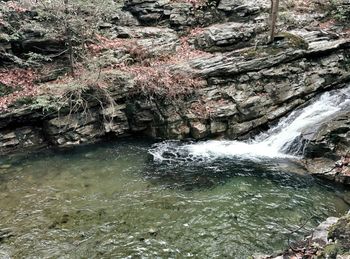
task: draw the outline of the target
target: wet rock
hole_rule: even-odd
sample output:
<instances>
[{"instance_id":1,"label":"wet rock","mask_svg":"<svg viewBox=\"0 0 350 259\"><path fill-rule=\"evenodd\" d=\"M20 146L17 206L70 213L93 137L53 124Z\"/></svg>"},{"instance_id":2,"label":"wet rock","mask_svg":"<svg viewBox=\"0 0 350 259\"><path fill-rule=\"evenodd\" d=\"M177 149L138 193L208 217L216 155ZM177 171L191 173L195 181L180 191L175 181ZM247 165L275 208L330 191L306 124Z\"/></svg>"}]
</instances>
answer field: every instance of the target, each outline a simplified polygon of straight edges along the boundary
<instances>
[{"instance_id":1,"label":"wet rock","mask_svg":"<svg viewBox=\"0 0 350 259\"><path fill-rule=\"evenodd\" d=\"M305 156L310 158L315 157L323 157L337 159L343 154L350 152L350 111L346 111L339 114L334 118L331 119L326 122L316 126L303 132L302 137L308 144L305 150Z\"/></svg>"},{"instance_id":2,"label":"wet rock","mask_svg":"<svg viewBox=\"0 0 350 259\"><path fill-rule=\"evenodd\" d=\"M169 136L170 139L184 139L188 137L189 137L190 130L190 126L189 128L186 122L179 121L181 122L178 122L172 123L160 129L160 132L162 132L161 136L165 137L168 136Z\"/></svg>"},{"instance_id":3,"label":"wet rock","mask_svg":"<svg viewBox=\"0 0 350 259\"><path fill-rule=\"evenodd\" d=\"M312 174L319 177L349 185L350 183L350 156L349 158L350 150L350 111L344 111L326 122L309 129L303 132L300 140L307 144L306 145L304 153L307 158L307 168Z\"/></svg>"},{"instance_id":4,"label":"wet rock","mask_svg":"<svg viewBox=\"0 0 350 259\"><path fill-rule=\"evenodd\" d=\"M152 236L157 236L158 235L158 231L156 229L152 228L151 227L148 231L148 233Z\"/></svg>"},{"instance_id":5,"label":"wet rock","mask_svg":"<svg viewBox=\"0 0 350 259\"><path fill-rule=\"evenodd\" d=\"M201 139L207 136L208 134L208 130L206 124L199 122L192 122L190 123L191 127L191 136L196 139Z\"/></svg>"},{"instance_id":6,"label":"wet rock","mask_svg":"<svg viewBox=\"0 0 350 259\"><path fill-rule=\"evenodd\" d=\"M226 131L227 129L227 124L226 122L216 121L212 121L210 124L210 130L212 134L222 133Z\"/></svg>"},{"instance_id":7,"label":"wet rock","mask_svg":"<svg viewBox=\"0 0 350 259\"><path fill-rule=\"evenodd\" d=\"M5 229L0 229L0 243L4 241L4 240L14 236L13 230L9 228L3 228Z\"/></svg>"}]
</instances>

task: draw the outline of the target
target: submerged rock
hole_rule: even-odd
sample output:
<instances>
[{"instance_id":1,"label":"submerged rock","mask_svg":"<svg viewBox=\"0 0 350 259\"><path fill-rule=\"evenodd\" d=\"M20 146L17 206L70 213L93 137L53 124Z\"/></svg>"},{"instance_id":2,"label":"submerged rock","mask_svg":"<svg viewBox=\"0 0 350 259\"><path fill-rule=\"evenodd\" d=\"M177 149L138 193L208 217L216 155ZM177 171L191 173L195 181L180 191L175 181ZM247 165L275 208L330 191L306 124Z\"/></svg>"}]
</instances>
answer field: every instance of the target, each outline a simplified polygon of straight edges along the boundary
<instances>
[{"instance_id":1,"label":"submerged rock","mask_svg":"<svg viewBox=\"0 0 350 259\"><path fill-rule=\"evenodd\" d=\"M298 242L298 247L292 246L284 252L279 252L274 255L263 255L253 256L254 259L273 259L296 258L346 258L349 256L350 246L350 217L349 214L341 218L333 217L329 217L323 222L321 222L305 240Z\"/></svg>"}]
</instances>

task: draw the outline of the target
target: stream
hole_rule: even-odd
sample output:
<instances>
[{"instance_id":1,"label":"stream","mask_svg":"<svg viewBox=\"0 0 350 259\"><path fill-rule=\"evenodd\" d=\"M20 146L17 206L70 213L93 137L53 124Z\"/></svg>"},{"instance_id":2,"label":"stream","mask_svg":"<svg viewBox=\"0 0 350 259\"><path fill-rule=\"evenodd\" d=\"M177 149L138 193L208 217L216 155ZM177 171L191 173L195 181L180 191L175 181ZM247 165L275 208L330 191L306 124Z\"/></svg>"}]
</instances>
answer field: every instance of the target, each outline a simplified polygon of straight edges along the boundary
<instances>
[{"instance_id":1,"label":"stream","mask_svg":"<svg viewBox=\"0 0 350 259\"><path fill-rule=\"evenodd\" d=\"M299 131L331 116L348 104L347 91L324 94L312 104L290 115L269 131L248 142L228 141L212 141L189 143L170 141L156 143L143 139L131 138L61 151L48 150L30 155L15 155L0 158L0 258L245 258L254 254L266 254L283 249L288 245L288 238L298 241L329 216L340 216L349 210L350 190L310 177L298 163L303 147L292 148ZM305 223L305 227L294 233L289 234Z\"/></svg>"},{"instance_id":2,"label":"stream","mask_svg":"<svg viewBox=\"0 0 350 259\"><path fill-rule=\"evenodd\" d=\"M304 229L292 236L292 241L300 238L328 216L339 216L350 209L343 199L350 199L350 191L332 187L309 176L292 161L276 160L261 162L220 159L209 163L177 164L155 163L149 158L148 150L152 143L139 140L124 140L114 144L103 144L74 149L68 152L49 152L23 157L14 157L3 160L0 176L0 233L5 229L10 233L10 237L0 239L0 256L7 254L14 258L91 258L160 257L165 258L186 257L207 258L220 257L243 258L256 253L267 253L284 248L287 244L288 234L313 216Z\"/></svg>"}]
</instances>

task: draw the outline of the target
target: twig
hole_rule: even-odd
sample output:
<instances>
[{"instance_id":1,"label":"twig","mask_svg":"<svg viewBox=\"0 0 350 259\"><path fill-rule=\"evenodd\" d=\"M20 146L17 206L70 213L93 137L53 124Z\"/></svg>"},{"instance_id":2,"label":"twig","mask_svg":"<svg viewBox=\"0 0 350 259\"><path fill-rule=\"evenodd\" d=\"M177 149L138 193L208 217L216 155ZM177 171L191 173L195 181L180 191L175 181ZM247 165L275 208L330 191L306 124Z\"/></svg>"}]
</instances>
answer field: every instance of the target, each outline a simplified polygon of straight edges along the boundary
<instances>
[{"instance_id":1,"label":"twig","mask_svg":"<svg viewBox=\"0 0 350 259\"><path fill-rule=\"evenodd\" d=\"M290 239L291 235L297 232L306 226L306 224L312 219L317 217L314 215L310 217L301 225L301 226L296 229L292 231L288 234L288 247L293 251L295 251L295 248L292 247L290 243Z\"/></svg>"}]
</instances>

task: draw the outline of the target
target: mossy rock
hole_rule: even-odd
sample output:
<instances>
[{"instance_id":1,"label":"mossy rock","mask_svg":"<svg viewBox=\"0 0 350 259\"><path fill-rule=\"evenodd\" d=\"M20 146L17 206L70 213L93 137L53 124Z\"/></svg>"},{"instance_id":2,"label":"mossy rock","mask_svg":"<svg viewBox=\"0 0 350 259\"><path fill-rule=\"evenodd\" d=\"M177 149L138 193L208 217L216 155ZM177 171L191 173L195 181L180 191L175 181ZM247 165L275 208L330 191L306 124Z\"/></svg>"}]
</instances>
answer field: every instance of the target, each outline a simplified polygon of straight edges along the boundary
<instances>
[{"instance_id":1,"label":"mossy rock","mask_svg":"<svg viewBox=\"0 0 350 259\"><path fill-rule=\"evenodd\" d=\"M0 97L2 97L12 93L17 90L19 90L19 87L11 87L4 84L0 82Z\"/></svg>"},{"instance_id":2,"label":"mossy rock","mask_svg":"<svg viewBox=\"0 0 350 259\"><path fill-rule=\"evenodd\" d=\"M9 35L4 33L0 32L0 43L9 43L11 38Z\"/></svg>"},{"instance_id":3,"label":"mossy rock","mask_svg":"<svg viewBox=\"0 0 350 259\"><path fill-rule=\"evenodd\" d=\"M17 107L21 107L23 106L32 104L34 99L32 98L34 97L29 96L25 96L20 98L19 97L16 101L15 100L11 106Z\"/></svg>"},{"instance_id":4,"label":"mossy rock","mask_svg":"<svg viewBox=\"0 0 350 259\"><path fill-rule=\"evenodd\" d=\"M1 83L0 84L0 97L4 96L10 93L11 93L11 89L7 86Z\"/></svg>"},{"instance_id":5,"label":"mossy rock","mask_svg":"<svg viewBox=\"0 0 350 259\"><path fill-rule=\"evenodd\" d=\"M297 35L287 32L281 32L275 36L275 41L283 40L287 42L289 47L292 47L298 49L308 49L309 46L307 42L301 37Z\"/></svg>"},{"instance_id":6,"label":"mossy rock","mask_svg":"<svg viewBox=\"0 0 350 259\"><path fill-rule=\"evenodd\" d=\"M346 215L338 220L338 222L333 226L331 228L328 235L328 238L333 240L339 245L339 249L341 249L343 253L344 252L350 252L350 215Z\"/></svg>"},{"instance_id":7,"label":"mossy rock","mask_svg":"<svg viewBox=\"0 0 350 259\"><path fill-rule=\"evenodd\" d=\"M332 244L327 245L324 247L322 255L328 258L332 259L332 258L336 259L337 255L342 252L342 251L341 247L337 244L332 243Z\"/></svg>"},{"instance_id":8,"label":"mossy rock","mask_svg":"<svg viewBox=\"0 0 350 259\"><path fill-rule=\"evenodd\" d=\"M272 46L261 46L257 47L251 47L243 50L239 52L240 54L240 55L244 56L247 60L252 59L264 57L272 55L276 55L282 52L283 50L283 49Z\"/></svg>"}]
</instances>

